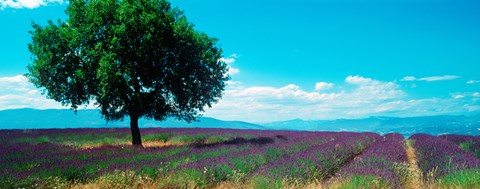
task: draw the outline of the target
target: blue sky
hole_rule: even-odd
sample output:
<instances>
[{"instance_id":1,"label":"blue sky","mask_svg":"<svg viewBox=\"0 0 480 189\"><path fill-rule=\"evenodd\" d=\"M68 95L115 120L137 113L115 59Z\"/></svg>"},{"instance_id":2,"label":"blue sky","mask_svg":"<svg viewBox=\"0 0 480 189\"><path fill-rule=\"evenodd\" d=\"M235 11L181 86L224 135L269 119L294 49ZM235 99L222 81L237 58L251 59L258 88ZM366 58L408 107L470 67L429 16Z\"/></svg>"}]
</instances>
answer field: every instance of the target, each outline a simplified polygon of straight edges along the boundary
<instances>
[{"instance_id":1,"label":"blue sky","mask_svg":"<svg viewBox=\"0 0 480 189\"><path fill-rule=\"evenodd\" d=\"M195 24L197 29L218 38L224 53L224 61L229 63L231 80L221 101L206 111L204 115L227 120L239 120L255 122L265 122L299 118L308 119L361 118L371 116L398 116L402 117L447 114L476 114L480 109L480 18L480 2L471 0L442 1L394 0L387 1L307 0L291 1L215 0L187 1L176 0L171 3L184 11L188 19ZM26 45L30 40L29 30L31 21L44 23L49 19L65 19L64 10L68 3L53 0L9 1L1 0L0 5L0 88L0 109L7 109L27 107L36 108L62 108L59 104L47 99L22 77L31 59Z\"/></svg>"}]
</instances>

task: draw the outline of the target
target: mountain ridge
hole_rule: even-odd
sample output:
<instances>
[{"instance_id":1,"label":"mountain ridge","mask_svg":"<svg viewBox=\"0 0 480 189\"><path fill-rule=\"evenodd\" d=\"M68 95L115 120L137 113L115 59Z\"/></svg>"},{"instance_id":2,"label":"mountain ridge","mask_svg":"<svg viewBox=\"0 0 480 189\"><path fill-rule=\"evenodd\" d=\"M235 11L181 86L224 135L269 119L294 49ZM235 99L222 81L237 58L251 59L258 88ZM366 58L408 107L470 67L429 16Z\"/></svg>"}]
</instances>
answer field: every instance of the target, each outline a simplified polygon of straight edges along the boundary
<instances>
[{"instance_id":1,"label":"mountain ridge","mask_svg":"<svg viewBox=\"0 0 480 189\"><path fill-rule=\"evenodd\" d=\"M371 132L382 133L396 132L407 136L417 133L426 133L435 135L444 134L459 134L480 135L480 114L470 116L460 115L444 115L412 117L396 117L376 116L360 119L311 120L296 119L258 124L241 121L227 121L209 117L200 117L198 122L194 122L190 123L172 118L168 118L162 122L144 119L139 119L139 126L142 128L157 127L168 128L221 128L244 129L279 130L333 131ZM0 110L0 129L35 129L58 128L122 128L129 127L128 117L123 121L107 122L101 118L99 111L95 109L78 110L75 114L72 110L66 109L50 109L42 110L25 108L21 109Z\"/></svg>"}]
</instances>

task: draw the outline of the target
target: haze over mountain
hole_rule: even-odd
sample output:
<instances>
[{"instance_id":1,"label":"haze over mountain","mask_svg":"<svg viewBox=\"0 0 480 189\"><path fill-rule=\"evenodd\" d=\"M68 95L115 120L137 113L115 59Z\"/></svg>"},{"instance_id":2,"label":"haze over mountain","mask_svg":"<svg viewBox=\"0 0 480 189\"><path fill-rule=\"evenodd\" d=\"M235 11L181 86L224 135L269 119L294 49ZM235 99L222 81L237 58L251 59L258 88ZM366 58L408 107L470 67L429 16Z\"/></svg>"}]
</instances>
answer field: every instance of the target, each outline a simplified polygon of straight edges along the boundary
<instances>
[{"instance_id":1,"label":"haze over mountain","mask_svg":"<svg viewBox=\"0 0 480 189\"><path fill-rule=\"evenodd\" d=\"M127 118L123 121L106 122L101 116L99 111L90 109L84 110L78 110L76 114L72 110L64 109L50 109L46 110L28 109L12 109L0 111L0 129L35 129L58 128L120 128L129 127L129 118ZM162 127L166 128L173 127L184 128L182 127L218 128L222 127L229 128L258 129L263 129L262 126L245 122L237 121L224 121L207 117L201 117L198 122L189 123L171 118L168 119L162 122L152 120L142 119L139 120L139 126L144 128L149 127Z\"/></svg>"},{"instance_id":2,"label":"haze over mountain","mask_svg":"<svg viewBox=\"0 0 480 189\"><path fill-rule=\"evenodd\" d=\"M198 122L189 123L170 118L162 122L151 120L142 119L138 122L141 128L153 127L174 128L226 128L249 129L293 130L322 131L344 131L385 133L396 132L404 135L409 136L415 133L427 133L435 135L444 134L457 134L480 135L480 114L470 116L455 116L449 115L401 118L395 117L371 117L363 119L312 120L305 120L297 119L285 121L257 124L239 121L225 121L207 117L201 117ZM73 111L65 109L51 109L47 110L27 109L14 109L0 111L0 129L35 129L58 128L118 128L129 127L129 120L127 117L123 122L119 121L106 123L101 117L98 110L80 110L75 114Z\"/></svg>"}]
</instances>

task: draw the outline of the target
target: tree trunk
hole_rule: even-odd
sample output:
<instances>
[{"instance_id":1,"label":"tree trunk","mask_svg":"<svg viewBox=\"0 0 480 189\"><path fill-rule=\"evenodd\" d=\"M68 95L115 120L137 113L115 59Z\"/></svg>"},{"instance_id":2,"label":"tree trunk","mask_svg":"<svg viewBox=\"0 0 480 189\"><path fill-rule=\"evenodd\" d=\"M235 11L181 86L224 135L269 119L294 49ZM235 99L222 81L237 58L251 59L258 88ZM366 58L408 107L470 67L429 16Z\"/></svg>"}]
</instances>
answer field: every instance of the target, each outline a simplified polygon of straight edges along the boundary
<instances>
[{"instance_id":1,"label":"tree trunk","mask_svg":"<svg viewBox=\"0 0 480 189\"><path fill-rule=\"evenodd\" d=\"M131 115L130 118L130 125L132 137L132 143L135 147L136 146L142 147L142 144L140 131L138 125L138 121L139 117L137 116Z\"/></svg>"}]
</instances>

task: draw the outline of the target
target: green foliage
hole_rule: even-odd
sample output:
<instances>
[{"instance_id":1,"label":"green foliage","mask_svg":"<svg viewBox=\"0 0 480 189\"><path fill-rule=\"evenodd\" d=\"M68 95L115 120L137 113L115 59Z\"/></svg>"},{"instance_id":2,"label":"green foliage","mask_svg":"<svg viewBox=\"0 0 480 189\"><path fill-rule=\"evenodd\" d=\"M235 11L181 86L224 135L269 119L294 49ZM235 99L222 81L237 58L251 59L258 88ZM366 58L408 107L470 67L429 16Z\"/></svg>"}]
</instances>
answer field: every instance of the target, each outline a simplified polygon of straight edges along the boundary
<instances>
[{"instance_id":1,"label":"green foliage","mask_svg":"<svg viewBox=\"0 0 480 189\"><path fill-rule=\"evenodd\" d=\"M263 176L258 175L251 178L251 183L252 181L253 188L260 189L279 189L286 184L281 180L279 179L275 179Z\"/></svg>"},{"instance_id":2,"label":"green foliage","mask_svg":"<svg viewBox=\"0 0 480 189\"><path fill-rule=\"evenodd\" d=\"M282 157L286 153L282 151L282 149L270 147L266 149L266 156L267 160L265 161L269 161Z\"/></svg>"},{"instance_id":3,"label":"green foliage","mask_svg":"<svg viewBox=\"0 0 480 189\"><path fill-rule=\"evenodd\" d=\"M150 178L157 178L158 174L158 172L155 168L147 166L144 166L142 169L142 173L146 175Z\"/></svg>"},{"instance_id":4,"label":"green foliage","mask_svg":"<svg viewBox=\"0 0 480 189\"><path fill-rule=\"evenodd\" d=\"M145 181L149 181L148 178L143 177L132 171L116 171L114 172L109 174L103 175L97 178L92 182L96 184L96 187L101 188L140 188L140 187Z\"/></svg>"},{"instance_id":5,"label":"green foliage","mask_svg":"<svg viewBox=\"0 0 480 189\"><path fill-rule=\"evenodd\" d=\"M211 135L213 136L208 136L205 142L210 144L215 143L219 143L227 141L232 139L234 138L230 135Z\"/></svg>"},{"instance_id":6,"label":"green foliage","mask_svg":"<svg viewBox=\"0 0 480 189\"><path fill-rule=\"evenodd\" d=\"M86 170L74 167L68 167L64 169L62 169L60 170L60 174L59 176L67 180L68 181L77 181L82 182L86 180L87 178L86 174Z\"/></svg>"},{"instance_id":7,"label":"green foliage","mask_svg":"<svg viewBox=\"0 0 480 189\"><path fill-rule=\"evenodd\" d=\"M45 142L49 142L50 140L51 139L47 136L44 136L40 137L26 137L13 139L15 140L11 142L15 142L22 143L29 143L36 144Z\"/></svg>"},{"instance_id":8,"label":"green foliage","mask_svg":"<svg viewBox=\"0 0 480 189\"><path fill-rule=\"evenodd\" d=\"M206 139L207 139L207 135L205 134L196 134L192 135L182 135L173 137L169 140L173 143L182 144L201 144L205 143Z\"/></svg>"},{"instance_id":9,"label":"green foliage","mask_svg":"<svg viewBox=\"0 0 480 189\"><path fill-rule=\"evenodd\" d=\"M12 142L28 143L35 144L46 142L57 144L66 145L76 147L94 146L107 145L115 145L126 144L128 140L128 136L124 134L116 133L100 133L98 134L74 135L54 135L35 137L29 137L17 138Z\"/></svg>"},{"instance_id":10,"label":"green foliage","mask_svg":"<svg viewBox=\"0 0 480 189\"><path fill-rule=\"evenodd\" d=\"M165 0L126 0L122 1L110 0L99 1L71 0L66 11L68 17L66 21L49 22L44 26L32 23L32 41L28 46L34 62L27 67L29 71L26 75L35 86L43 89L47 97L55 100L76 110L80 106L94 101L107 121L114 120L122 120L126 116L131 116L131 128L138 128L137 120L142 117L163 121L167 117L174 117L188 121L193 121L205 107L209 107L220 99L228 79L226 62L220 61L222 50L217 44L218 40L194 29L194 25L187 20L182 11L176 8L172 8L170 3ZM133 130L133 144L141 144L140 134L138 130Z\"/></svg>"},{"instance_id":11,"label":"green foliage","mask_svg":"<svg viewBox=\"0 0 480 189\"><path fill-rule=\"evenodd\" d=\"M387 183L380 178L372 176L360 175L356 175L351 177L347 180L343 181L337 186L336 186L332 188L343 189L355 189L359 188L370 189L379 189L390 188Z\"/></svg>"},{"instance_id":12,"label":"green foliage","mask_svg":"<svg viewBox=\"0 0 480 189\"><path fill-rule=\"evenodd\" d=\"M471 151L472 146L475 144L474 141L469 141L461 143L460 142L459 147L462 148L463 150L470 151Z\"/></svg>"},{"instance_id":13,"label":"green foliage","mask_svg":"<svg viewBox=\"0 0 480 189\"><path fill-rule=\"evenodd\" d=\"M439 187L442 188L475 188L479 186L480 186L480 169L467 169L469 170L464 170L455 172L441 177L435 182L437 182Z\"/></svg>"},{"instance_id":14,"label":"green foliage","mask_svg":"<svg viewBox=\"0 0 480 189\"><path fill-rule=\"evenodd\" d=\"M464 150L468 151L472 153L477 157L480 158L480 149L476 148L475 145L476 147L476 142L474 141L468 141L466 142L460 143L459 146L461 148Z\"/></svg>"},{"instance_id":15,"label":"green foliage","mask_svg":"<svg viewBox=\"0 0 480 189\"><path fill-rule=\"evenodd\" d=\"M167 178L164 182L160 183L160 188L180 188L184 189L197 188L206 188L207 186L207 180L204 174L200 171L193 169L185 169L176 172L171 176Z\"/></svg>"},{"instance_id":16,"label":"green foliage","mask_svg":"<svg viewBox=\"0 0 480 189\"><path fill-rule=\"evenodd\" d=\"M146 141L153 141L166 142L175 134L173 133L160 133L158 134L152 134L143 136L143 140Z\"/></svg>"}]
</instances>

